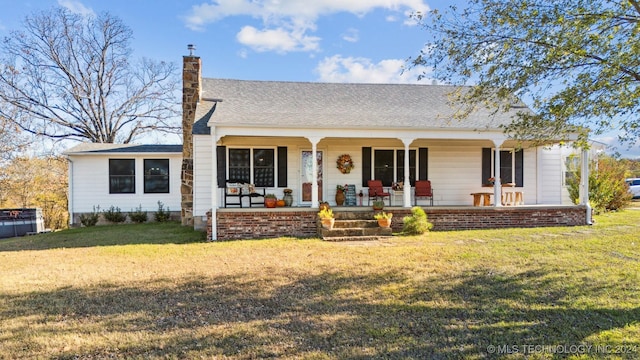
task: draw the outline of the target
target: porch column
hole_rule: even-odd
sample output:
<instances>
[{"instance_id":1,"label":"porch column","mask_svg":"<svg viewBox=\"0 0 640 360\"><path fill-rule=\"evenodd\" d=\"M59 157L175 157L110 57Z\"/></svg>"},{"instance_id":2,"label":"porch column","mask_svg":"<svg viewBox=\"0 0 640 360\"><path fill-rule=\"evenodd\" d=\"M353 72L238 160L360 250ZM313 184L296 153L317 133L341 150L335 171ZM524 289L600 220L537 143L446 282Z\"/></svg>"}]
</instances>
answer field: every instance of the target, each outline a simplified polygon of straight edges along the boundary
<instances>
[{"instance_id":1,"label":"porch column","mask_svg":"<svg viewBox=\"0 0 640 360\"><path fill-rule=\"evenodd\" d=\"M210 139L211 143L211 163L212 165L210 189L211 195L211 241L217 241L217 223L218 193L218 179L217 166L218 162L217 153L217 145L219 138L216 132L215 127L211 127L210 131L211 133Z\"/></svg>"},{"instance_id":2,"label":"porch column","mask_svg":"<svg viewBox=\"0 0 640 360\"><path fill-rule=\"evenodd\" d=\"M504 142L505 138L501 138L492 140L495 146L494 165L494 170L493 175L494 179L494 207L502 207L501 177L500 170L501 165L500 160L500 151L501 147Z\"/></svg>"},{"instance_id":3,"label":"porch column","mask_svg":"<svg viewBox=\"0 0 640 360\"><path fill-rule=\"evenodd\" d=\"M581 157L580 198L580 204L586 206L586 216L585 220L588 225L592 225L592 210L590 205L589 196L589 153L587 149L583 148L582 150Z\"/></svg>"},{"instance_id":4,"label":"porch column","mask_svg":"<svg viewBox=\"0 0 640 360\"><path fill-rule=\"evenodd\" d=\"M312 183L312 201L311 208L319 208L319 200L318 185L317 181L318 177L317 156L317 145L321 138L319 137L310 137L307 139L311 142L312 148L312 172L313 176Z\"/></svg>"},{"instance_id":5,"label":"porch column","mask_svg":"<svg viewBox=\"0 0 640 360\"><path fill-rule=\"evenodd\" d=\"M410 173L410 165L409 167L410 162L409 149L410 144L414 141L414 138L401 138L405 148L404 151L404 177L403 182L404 180L403 197L403 207L407 208L411 208L411 196Z\"/></svg>"}]
</instances>

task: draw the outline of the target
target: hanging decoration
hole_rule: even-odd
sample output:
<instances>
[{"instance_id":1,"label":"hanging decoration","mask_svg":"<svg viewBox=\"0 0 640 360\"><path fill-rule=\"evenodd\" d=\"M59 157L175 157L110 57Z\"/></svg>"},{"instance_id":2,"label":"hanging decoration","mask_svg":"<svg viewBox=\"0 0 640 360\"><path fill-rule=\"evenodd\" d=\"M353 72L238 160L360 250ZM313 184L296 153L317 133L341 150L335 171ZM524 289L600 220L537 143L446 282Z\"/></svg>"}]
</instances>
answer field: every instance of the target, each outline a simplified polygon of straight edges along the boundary
<instances>
[{"instance_id":1,"label":"hanging decoration","mask_svg":"<svg viewBox=\"0 0 640 360\"><path fill-rule=\"evenodd\" d=\"M345 154L339 156L336 163L337 163L337 167L340 171L341 173L346 174L350 173L350 171L354 168L354 164L350 156L351 155Z\"/></svg>"}]
</instances>

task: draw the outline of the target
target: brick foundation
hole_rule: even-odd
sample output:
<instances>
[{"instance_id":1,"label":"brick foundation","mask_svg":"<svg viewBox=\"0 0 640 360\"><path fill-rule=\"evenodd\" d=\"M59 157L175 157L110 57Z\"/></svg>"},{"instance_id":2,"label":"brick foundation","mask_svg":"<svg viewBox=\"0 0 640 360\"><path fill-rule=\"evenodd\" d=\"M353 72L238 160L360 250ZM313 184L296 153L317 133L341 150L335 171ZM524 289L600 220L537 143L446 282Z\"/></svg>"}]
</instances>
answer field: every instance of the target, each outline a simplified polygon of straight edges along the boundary
<instances>
[{"instance_id":1,"label":"brick foundation","mask_svg":"<svg viewBox=\"0 0 640 360\"><path fill-rule=\"evenodd\" d=\"M586 208L582 206L541 206L529 207L514 207L491 208L487 207L423 207L430 222L434 224L433 231L441 231L525 227L570 226L586 225ZM271 211L266 209L252 210L217 211L217 240L223 240L269 238L284 236L303 237L317 237L316 216L316 211L308 208L302 208L297 210L279 209ZM402 229L402 218L411 213L410 209L402 208L393 208L385 210L394 214L392 224L393 231L399 233ZM211 212L207 212L207 239L212 240ZM347 211L369 211L365 208ZM338 218L341 210L334 209Z\"/></svg>"}]
</instances>

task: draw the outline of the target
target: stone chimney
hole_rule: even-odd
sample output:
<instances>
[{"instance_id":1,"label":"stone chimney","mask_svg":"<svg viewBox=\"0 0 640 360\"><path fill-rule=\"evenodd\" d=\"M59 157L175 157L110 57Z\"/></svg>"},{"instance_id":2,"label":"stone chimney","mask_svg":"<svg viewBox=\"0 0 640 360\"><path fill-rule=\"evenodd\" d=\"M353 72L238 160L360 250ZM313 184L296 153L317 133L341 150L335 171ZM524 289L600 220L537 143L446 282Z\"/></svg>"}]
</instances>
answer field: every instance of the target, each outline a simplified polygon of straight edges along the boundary
<instances>
[{"instance_id":1,"label":"stone chimney","mask_svg":"<svg viewBox=\"0 0 640 360\"><path fill-rule=\"evenodd\" d=\"M183 226L193 226L193 148L192 131L195 120L196 109L201 96L201 61L200 57L192 55L195 48L191 43L188 47L190 54L183 57L183 76L182 117L183 143L181 181L181 221Z\"/></svg>"}]
</instances>

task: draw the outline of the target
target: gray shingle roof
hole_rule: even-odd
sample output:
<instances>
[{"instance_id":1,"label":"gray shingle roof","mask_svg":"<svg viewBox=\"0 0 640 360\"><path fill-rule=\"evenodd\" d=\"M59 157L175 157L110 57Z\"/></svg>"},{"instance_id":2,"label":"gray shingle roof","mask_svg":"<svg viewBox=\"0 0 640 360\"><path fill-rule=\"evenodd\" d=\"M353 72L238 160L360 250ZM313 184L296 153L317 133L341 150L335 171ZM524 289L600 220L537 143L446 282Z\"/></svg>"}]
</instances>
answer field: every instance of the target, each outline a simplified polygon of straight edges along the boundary
<instances>
[{"instance_id":1,"label":"gray shingle roof","mask_svg":"<svg viewBox=\"0 0 640 360\"><path fill-rule=\"evenodd\" d=\"M64 152L66 154L93 153L182 153L182 145L148 145L126 144L114 144L92 143L83 143L71 148Z\"/></svg>"},{"instance_id":2,"label":"gray shingle roof","mask_svg":"<svg viewBox=\"0 0 640 360\"><path fill-rule=\"evenodd\" d=\"M203 133L207 121L212 117L216 124L225 125L237 125L261 127L296 127L310 125L329 128L348 128L352 127L365 128L421 128L498 129L500 125L509 123L517 111L528 110L521 102L512 112L492 114L490 109L479 109L463 120L452 119L455 111L448 98L453 91L464 88L440 85L368 84L290 82L254 81L204 78L203 83L202 101L199 105L196 115L199 124L193 133ZM220 99L214 110L215 99Z\"/></svg>"}]
</instances>

